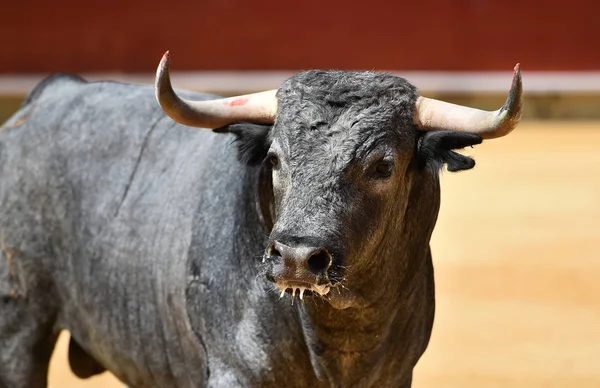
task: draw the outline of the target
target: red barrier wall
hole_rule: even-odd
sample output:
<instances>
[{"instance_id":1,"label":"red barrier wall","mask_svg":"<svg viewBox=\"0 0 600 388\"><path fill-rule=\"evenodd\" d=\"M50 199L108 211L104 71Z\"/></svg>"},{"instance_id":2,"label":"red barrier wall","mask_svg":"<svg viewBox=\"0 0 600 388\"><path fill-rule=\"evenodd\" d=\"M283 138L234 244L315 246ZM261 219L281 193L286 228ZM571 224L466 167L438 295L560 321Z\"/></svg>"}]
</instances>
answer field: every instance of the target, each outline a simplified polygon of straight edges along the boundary
<instances>
[{"instance_id":1,"label":"red barrier wall","mask_svg":"<svg viewBox=\"0 0 600 388\"><path fill-rule=\"evenodd\" d=\"M148 0L144 1L90 0L21 0L2 5L0 73L18 73L63 71L102 71L153 72L166 48L172 51L174 70L239 70L331 68L391 70L510 70L519 61L524 70L600 70L600 2L593 0L550 1L516 0L454 0L406 1L304 0L300 1L248 0Z\"/></svg>"}]
</instances>

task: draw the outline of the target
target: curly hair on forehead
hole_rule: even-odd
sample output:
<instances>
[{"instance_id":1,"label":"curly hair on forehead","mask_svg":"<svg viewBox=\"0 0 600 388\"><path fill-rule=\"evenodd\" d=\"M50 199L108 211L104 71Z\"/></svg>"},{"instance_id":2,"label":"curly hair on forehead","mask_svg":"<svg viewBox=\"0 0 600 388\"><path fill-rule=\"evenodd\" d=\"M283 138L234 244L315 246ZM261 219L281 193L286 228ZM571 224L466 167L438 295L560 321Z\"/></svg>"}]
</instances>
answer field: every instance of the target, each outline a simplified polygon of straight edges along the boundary
<instances>
[{"instance_id":1,"label":"curly hair on forehead","mask_svg":"<svg viewBox=\"0 0 600 388\"><path fill-rule=\"evenodd\" d=\"M481 138L475 134L446 131L438 133L421 133L414 128L413 111L418 95L417 88L405 79L388 73L311 70L298 73L284 82L277 92L278 110L275 127L244 123L229 126L228 131L235 134L240 161L253 165L260 164L265 158L273 137L282 131L284 136L292 139L296 142L312 142L341 133L352 138L350 143L368 148L379 141L393 139L396 144L402 144L406 147L415 147L419 165L437 171L446 163L452 172L473 168L474 163L472 159L452 151L481 142ZM358 123L358 130L348 130Z\"/></svg>"},{"instance_id":2,"label":"curly hair on forehead","mask_svg":"<svg viewBox=\"0 0 600 388\"><path fill-rule=\"evenodd\" d=\"M336 107L343 108L356 103L363 105L371 104L375 101L379 102L383 100L397 104L402 104L412 108L418 96L417 88L405 79L388 73L381 73L368 71L360 72L333 70L328 71L322 70L312 70L299 73L285 81L278 90L278 99L282 104L286 104L286 100L293 100L296 104L298 99L311 101L327 105L334 108Z\"/></svg>"},{"instance_id":3,"label":"curly hair on forehead","mask_svg":"<svg viewBox=\"0 0 600 388\"><path fill-rule=\"evenodd\" d=\"M311 70L299 73L284 82L278 90L278 108L276 128L284 126L287 133L294 132L294 137L307 134L305 130L326 129L329 135L334 135L336 131L349 129L358 123L363 127L380 129L401 128L404 133L411 128L413 120L413 112L418 95L416 88L405 79L387 73L365 72Z\"/></svg>"}]
</instances>

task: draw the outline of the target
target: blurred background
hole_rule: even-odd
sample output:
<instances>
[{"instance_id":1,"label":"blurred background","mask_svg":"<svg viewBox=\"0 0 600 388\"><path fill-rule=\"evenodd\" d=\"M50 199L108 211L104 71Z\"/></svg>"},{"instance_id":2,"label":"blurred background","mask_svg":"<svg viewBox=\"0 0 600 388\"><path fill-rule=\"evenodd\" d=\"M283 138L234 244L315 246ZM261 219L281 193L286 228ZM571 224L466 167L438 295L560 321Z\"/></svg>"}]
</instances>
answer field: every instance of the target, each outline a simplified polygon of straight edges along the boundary
<instances>
[{"instance_id":1,"label":"blurred background","mask_svg":"<svg viewBox=\"0 0 600 388\"><path fill-rule=\"evenodd\" d=\"M228 95L274 88L296 71L315 68L390 71L409 79L423 95L484 109L497 109L503 104L516 62L521 64L525 94L525 109L522 123L510 136L467 150L477 160L477 167L469 172L442 175L442 207L432 243L436 273L437 315L430 346L416 368L414 387L600 387L600 132L600 3L592 0L553 1L513 0L350 1L199 0L141 1L20 0L2 4L0 75L0 123L10 116L37 82L53 72L74 72L90 80L107 79L151 85L160 58L166 50L171 50L173 81L175 87ZM84 381L73 377L66 362L66 331L60 338L50 371L50 387L103 387L122 386L109 373Z\"/></svg>"}]
</instances>

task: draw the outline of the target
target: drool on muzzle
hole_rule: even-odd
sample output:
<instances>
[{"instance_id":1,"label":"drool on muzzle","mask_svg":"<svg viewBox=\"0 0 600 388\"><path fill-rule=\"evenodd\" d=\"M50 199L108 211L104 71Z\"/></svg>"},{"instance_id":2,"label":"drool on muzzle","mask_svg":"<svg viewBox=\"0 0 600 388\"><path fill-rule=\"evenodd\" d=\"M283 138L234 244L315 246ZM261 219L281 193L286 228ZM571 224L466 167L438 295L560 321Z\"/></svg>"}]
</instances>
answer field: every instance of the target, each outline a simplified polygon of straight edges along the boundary
<instances>
[{"instance_id":1,"label":"drool on muzzle","mask_svg":"<svg viewBox=\"0 0 600 388\"><path fill-rule=\"evenodd\" d=\"M333 260L332 256L326 248L301 245L293 247L275 240L267 250L268 255L273 264L273 279L276 283L281 282L288 284L301 284L308 287L320 283L329 282L327 272L331 266Z\"/></svg>"}]
</instances>

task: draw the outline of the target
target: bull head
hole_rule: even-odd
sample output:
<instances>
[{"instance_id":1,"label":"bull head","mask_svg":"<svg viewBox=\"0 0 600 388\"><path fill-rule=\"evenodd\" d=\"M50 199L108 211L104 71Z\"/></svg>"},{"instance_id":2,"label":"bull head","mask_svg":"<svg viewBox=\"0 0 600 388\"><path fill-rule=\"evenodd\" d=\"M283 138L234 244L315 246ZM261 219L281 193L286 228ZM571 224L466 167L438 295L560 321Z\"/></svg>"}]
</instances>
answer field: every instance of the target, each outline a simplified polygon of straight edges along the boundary
<instances>
[{"instance_id":1,"label":"bull head","mask_svg":"<svg viewBox=\"0 0 600 388\"><path fill-rule=\"evenodd\" d=\"M155 86L157 99L166 114L181 124L196 127L214 129L224 127L230 124L243 121L267 124L273 124L277 111L277 90L272 90L240 96L206 101L188 101L177 96L171 85L169 73L170 52L166 51L157 70ZM489 112L419 96L414 107L414 121L422 131L445 130L475 133L485 140L505 136L515 128L521 117L522 111L522 84L519 63L514 68L512 85L506 102L499 110Z\"/></svg>"},{"instance_id":2,"label":"bull head","mask_svg":"<svg viewBox=\"0 0 600 388\"><path fill-rule=\"evenodd\" d=\"M474 160L453 151L489 139L505 136L514 129L522 115L522 87L519 66L515 67L511 90L504 106L496 111L488 112L419 96L415 87L400 77L370 72L312 71L300 73L283 83L279 89L241 96L204 101L185 101L175 93L169 80L169 55L167 51L157 70L156 91L158 102L170 117L181 124L233 133L243 140L240 149L243 160L268 168L272 190L273 225L264 257L268 267L267 275L282 292L325 295L332 306L343 309L381 299L384 292L402 294L398 287L423 263L439 207L437 171L445 163L452 172L474 167Z\"/></svg>"}]
</instances>

